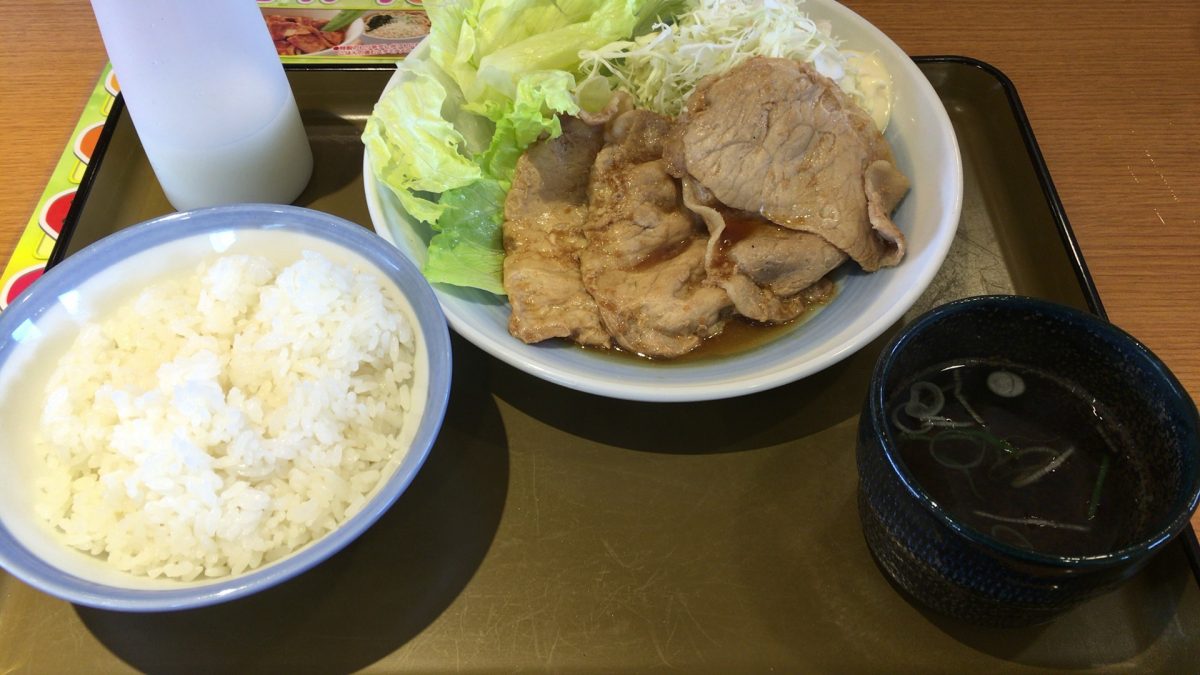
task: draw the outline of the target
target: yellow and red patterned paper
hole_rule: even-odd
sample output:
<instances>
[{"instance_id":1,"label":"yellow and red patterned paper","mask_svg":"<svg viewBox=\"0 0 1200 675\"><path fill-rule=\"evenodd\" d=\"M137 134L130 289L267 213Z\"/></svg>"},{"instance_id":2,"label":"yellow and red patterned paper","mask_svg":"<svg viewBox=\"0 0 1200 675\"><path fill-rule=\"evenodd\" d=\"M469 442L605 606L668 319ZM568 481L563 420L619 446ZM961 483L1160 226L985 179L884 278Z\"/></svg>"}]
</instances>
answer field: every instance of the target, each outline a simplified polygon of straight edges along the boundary
<instances>
[{"instance_id":1,"label":"yellow and red patterned paper","mask_svg":"<svg viewBox=\"0 0 1200 675\"><path fill-rule=\"evenodd\" d=\"M91 157L102 129L119 89L110 67L106 66L84 109L73 133L50 178L34 213L29 220L0 279L0 309L5 308L34 281L40 277L57 240L64 221Z\"/></svg>"},{"instance_id":2,"label":"yellow and red patterned paper","mask_svg":"<svg viewBox=\"0 0 1200 675\"><path fill-rule=\"evenodd\" d=\"M5 308L42 274L60 233L63 223L92 156L98 138L120 89L109 65L105 66L97 83L32 215L29 220L0 278L0 310ZM420 40L398 41L394 46L384 41L371 42L363 38L363 23L373 15L401 12L423 14L422 0L257 0L263 16L296 14L323 17L341 10L363 10L354 36L338 49L331 49L320 53L280 56L284 62L364 62L397 61Z\"/></svg>"}]
</instances>

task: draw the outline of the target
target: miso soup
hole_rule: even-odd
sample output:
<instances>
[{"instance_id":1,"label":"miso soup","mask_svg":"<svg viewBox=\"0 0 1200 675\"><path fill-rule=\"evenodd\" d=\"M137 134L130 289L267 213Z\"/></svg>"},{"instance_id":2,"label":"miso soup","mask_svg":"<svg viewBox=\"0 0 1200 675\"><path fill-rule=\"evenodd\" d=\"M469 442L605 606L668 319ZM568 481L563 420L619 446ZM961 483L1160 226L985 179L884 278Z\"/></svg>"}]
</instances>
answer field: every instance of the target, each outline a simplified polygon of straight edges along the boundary
<instances>
[{"instance_id":1,"label":"miso soup","mask_svg":"<svg viewBox=\"0 0 1200 675\"><path fill-rule=\"evenodd\" d=\"M1040 370L1004 362L972 360L952 362L935 367L899 387L887 405L891 430L905 465L931 498L958 521L1005 544L1050 554L1081 556L1107 553L1129 544L1141 528L1144 515L1138 497L1145 493L1145 471L1137 464L1129 437L1098 401L1074 384Z\"/></svg>"}]
</instances>

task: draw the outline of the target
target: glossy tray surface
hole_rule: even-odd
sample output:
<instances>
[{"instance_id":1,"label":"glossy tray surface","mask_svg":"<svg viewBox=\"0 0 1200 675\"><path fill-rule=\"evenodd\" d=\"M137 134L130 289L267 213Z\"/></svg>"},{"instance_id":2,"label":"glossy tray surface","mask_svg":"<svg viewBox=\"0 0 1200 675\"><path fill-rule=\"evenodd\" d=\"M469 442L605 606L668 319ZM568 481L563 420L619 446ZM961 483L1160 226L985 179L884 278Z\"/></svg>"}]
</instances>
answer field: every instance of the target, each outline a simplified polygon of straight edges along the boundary
<instances>
[{"instance_id":1,"label":"glossy tray surface","mask_svg":"<svg viewBox=\"0 0 1200 675\"><path fill-rule=\"evenodd\" d=\"M1118 592L1096 599L1045 627L1003 631L964 627L917 609L892 588L870 557L857 521L854 443L857 418L875 356L895 328L857 355L805 381L749 397L709 403L649 404L610 400L556 387L508 367L456 338L452 398L442 434L406 495L355 544L308 574L257 596L202 610L156 615L119 614L70 606L0 573L0 671L66 672L85 664L92 670L284 672L552 669L612 672L625 670L883 672L1193 671L1200 658L1200 588L1186 551L1195 542L1190 531ZM933 285L908 316L960 296L1014 292L1038 296L1103 313L1009 82L984 64L957 58L917 59L943 99L959 136L966 178L962 224L949 257ZM306 68L289 71L316 153L316 179L299 202L369 226L362 195L359 132L391 69ZM115 113L97 163L68 220L59 258L104 234L169 210L126 117Z\"/></svg>"}]
</instances>

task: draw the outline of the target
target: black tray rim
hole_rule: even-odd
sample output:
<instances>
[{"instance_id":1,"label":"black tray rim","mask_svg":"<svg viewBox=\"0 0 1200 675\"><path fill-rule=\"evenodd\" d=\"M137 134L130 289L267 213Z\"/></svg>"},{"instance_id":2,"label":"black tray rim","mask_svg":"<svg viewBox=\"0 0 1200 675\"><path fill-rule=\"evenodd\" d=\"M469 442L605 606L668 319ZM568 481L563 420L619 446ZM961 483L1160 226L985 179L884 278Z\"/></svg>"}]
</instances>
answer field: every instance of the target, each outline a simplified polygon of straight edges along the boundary
<instances>
[{"instance_id":1,"label":"black tray rim","mask_svg":"<svg viewBox=\"0 0 1200 675\"><path fill-rule=\"evenodd\" d=\"M1107 315L1040 148L1014 83L1003 71L989 63L972 57L957 55L928 55L911 57L917 65L945 63L962 65L982 71L997 81L1006 96L1043 194L1090 311L1107 320ZM98 171L119 121L125 110L124 96L118 93L107 116L91 158L78 187L46 265L47 271L65 258L67 246L74 233L95 183ZM285 72L375 72L395 70L395 63L321 63L283 64ZM1200 542L1189 520L1178 536L1185 550L1194 581L1200 586Z\"/></svg>"},{"instance_id":2,"label":"black tray rim","mask_svg":"<svg viewBox=\"0 0 1200 675\"><path fill-rule=\"evenodd\" d=\"M913 61L918 64L950 63L963 65L980 70L997 80L1009 101L1010 109L1017 122L1028 156L1036 174L1045 199L1051 210L1059 235L1070 258L1080 286L1090 311L1107 320L1108 316L1089 270L1058 193L1014 83L1003 71L987 62L971 57L954 55L913 56Z\"/></svg>"}]
</instances>

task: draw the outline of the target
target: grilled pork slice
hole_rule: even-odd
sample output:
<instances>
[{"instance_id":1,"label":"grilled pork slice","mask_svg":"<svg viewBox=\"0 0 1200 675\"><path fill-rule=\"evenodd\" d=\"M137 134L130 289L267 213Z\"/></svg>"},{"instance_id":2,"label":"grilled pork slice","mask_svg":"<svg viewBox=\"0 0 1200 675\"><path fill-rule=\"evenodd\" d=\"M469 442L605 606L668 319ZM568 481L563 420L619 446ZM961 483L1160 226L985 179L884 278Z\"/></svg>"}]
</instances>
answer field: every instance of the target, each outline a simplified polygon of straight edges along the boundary
<instances>
[{"instance_id":1,"label":"grilled pork slice","mask_svg":"<svg viewBox=\"0 0 1200 675\"><path fill-rule=\"evenodd\" d=\"M753 58L721 76L703 81L691 97L667 146L668 168L678 177L691 176L724 206L759 215L784 228L817 235L869 271L897 264L904 255L905 239L889 216L908 189L908 179L896 168L890 147L873 123L872 119L830 80L818 74L811 66L787 59Z\"/></svg>"},{"instance_id":2,"label":"grilled pork slice","mask_svg":"<svg viewBox=\"0 0 1200 675\"><path fill-rule=\"evenodd\" d=\"M710 233L706 256L706 271L709 279L727 292L739 314L757 321L769 323L784 323L801 315L814 304L828 299L834 287L825 277L845 261L846 255L819 235L780 227L759 215L722 206L690 177L683 179L684 204L703 218Z\"/></svg>"},{"instance_id":3,"label":"grilled pork slice","mask_svg":"<svg viewBox=\"0 0 1200 675\"><path fill-rule=\"evenodd\" d=\"M708 237L702 222L682 204L678 183L668 174L661 155L664 137L673 125L670 119L648 111L634 110L621 114L608 127L607 144L598 154L590 178L587 222L585 226L586 244L580 256L583 284L596 300L604 326L623 349L651 357L676 357L696 348L704 339L720 332L732 309L727 293L706 280L704 260Z\"/></svg>"},{"instance_id":4,"label":"grilled pork slice","mask_svg":"<svg viewBox=\"0 0 1200 675\"><path fill-rule=\"evenodd\" d=\"M505 202L503 283L511 306L509 332L528 344L556 337L568 338L585 345L607 347L611 345L610 336L601 324L598 308L580 278L579 255L586 242L583 229L587 214L587 186L592 165L603 144L604 128L565 116L562 121L563 133L557 138L538 141L527 150L517 162L512 185Z\"/></svg>"}]
</instances>

